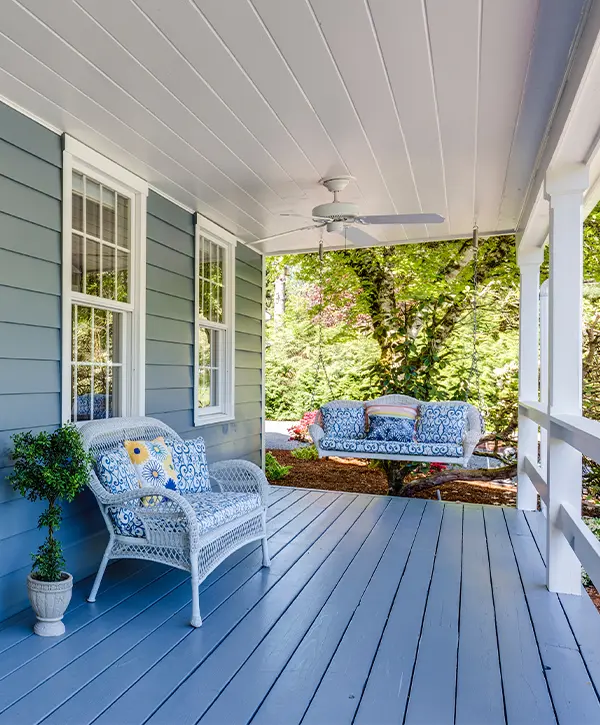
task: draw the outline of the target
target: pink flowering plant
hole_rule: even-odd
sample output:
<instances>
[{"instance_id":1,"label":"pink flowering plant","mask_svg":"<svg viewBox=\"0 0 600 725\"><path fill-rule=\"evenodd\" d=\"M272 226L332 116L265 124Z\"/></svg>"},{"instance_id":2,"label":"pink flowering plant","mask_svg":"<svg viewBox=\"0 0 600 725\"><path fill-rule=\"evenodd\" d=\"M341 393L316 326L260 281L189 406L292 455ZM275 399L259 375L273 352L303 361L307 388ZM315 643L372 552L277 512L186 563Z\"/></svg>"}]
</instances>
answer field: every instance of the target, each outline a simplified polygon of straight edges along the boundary
<instances>
[{"instance_id":1,"label":"pink flowering plant","mask_svg":"<svg viewBox=\"0 0 600 725\"><path fill-rule=\"evenodd\" d=\"M319 414L319 410L313 410L305 413L300 421L287 429L290 436L290 440L296 440L304 442L310 442L309 426L314 423L315 423Z\"/></svg>"}]
</instances>

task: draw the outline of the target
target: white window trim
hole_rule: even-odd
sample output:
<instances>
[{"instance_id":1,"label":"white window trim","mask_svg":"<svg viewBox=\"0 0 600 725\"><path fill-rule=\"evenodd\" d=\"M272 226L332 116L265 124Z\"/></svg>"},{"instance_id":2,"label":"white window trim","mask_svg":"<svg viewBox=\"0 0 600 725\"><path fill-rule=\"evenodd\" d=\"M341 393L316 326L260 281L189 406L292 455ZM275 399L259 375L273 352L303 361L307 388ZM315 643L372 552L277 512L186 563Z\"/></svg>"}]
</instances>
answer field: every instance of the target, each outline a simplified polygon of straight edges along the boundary
<instances>
[{"instance_id":1,"label":"white window trim","mask_svg":"<svg viewBox=\"0 0 600 725\"><path fill-rule=\"evenodd\" d=\"M194 267L195 290L194 299L194 423L196 427L235 421L235 250L237 238L197 212L195 218L195 244ZM199 344L199 331L201 320L199 311L200 293L199 266L199 249L201 236L220 246L226 252L226 265L224 303L224 324L226 328L226 343L227 353L223 387L224 403L216 410L212 407L203 409L198 407L199 384L199 364L198 360Z\"/></svg>"},{"instance_id":2,"label":"white window trim","mask_svg":"<svg viewBox=\"0 0 600 725\"><path fill-rule=\"evenodd\" d=\"M146 217L148 185L144 180L70 136L65 134L63 156L62 252L62 390L61 401L63 422L69 422L72 416L71 405L71 319L73 302L90 303L90 299L72 291L72 174L74 170L90 176L100 183L105 184L133 200L131 239L131 304L94 300L93 305L97 307L109 306L131 313L131 324L125 330L126 343L125 356L131 355L131 387L129 393L129 408L124 414L145 415L145 349L146 327Z\"/></svg>"}]
</instances>

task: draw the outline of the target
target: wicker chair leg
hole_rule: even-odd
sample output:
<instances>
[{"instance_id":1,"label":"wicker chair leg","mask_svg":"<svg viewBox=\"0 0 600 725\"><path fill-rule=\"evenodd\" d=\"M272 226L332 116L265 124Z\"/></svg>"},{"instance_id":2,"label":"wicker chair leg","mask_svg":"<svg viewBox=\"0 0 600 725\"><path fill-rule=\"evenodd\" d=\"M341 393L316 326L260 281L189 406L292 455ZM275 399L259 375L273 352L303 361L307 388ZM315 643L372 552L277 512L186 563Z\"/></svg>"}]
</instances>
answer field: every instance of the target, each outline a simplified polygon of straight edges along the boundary
<instances>
[{"instance_id":1,"label":"wicker chair leg","mask_svg":"<svg viewBox=\"0 0 600 725\"><path fill-rule=\"evenodd\" d=\"M268 540L266 536L262 540L262 547L263 561L262 566L268 568L271 564L268 548Z\"/></svg>"},{"instance_id":2,"label":"wicker chair leg","mask_svg":"<svg viewBox=\"0 0 600 725\"><path fill-rule=\"evenodd\" d=\"M102 560L99 567L93 586L87 601L91 603L95 602L98 591L104 574L109 560L113 544L112 536L107 546Z\"/></svg>"},{"instance_id":3,"label":"wicker chair leg","mask_svg":"<svg viewBox=\"0 0 600 725\"><path fill-rule=\"evenodd\" d=\"M199 585L198 562L198 553L192 555L191 572L192 600L192 613L191 626L197 628L202 626L202 621L200 613L199 598Z\"/></svg>"}]
</instances>

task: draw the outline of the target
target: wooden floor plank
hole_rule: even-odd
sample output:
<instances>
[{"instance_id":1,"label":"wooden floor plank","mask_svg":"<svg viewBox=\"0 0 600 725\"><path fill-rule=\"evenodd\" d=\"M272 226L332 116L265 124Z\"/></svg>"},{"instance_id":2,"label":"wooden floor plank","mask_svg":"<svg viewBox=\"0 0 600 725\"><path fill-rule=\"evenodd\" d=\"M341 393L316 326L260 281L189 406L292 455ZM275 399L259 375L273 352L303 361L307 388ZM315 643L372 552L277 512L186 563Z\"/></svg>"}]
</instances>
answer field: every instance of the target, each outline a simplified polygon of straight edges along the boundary
<instances>
[{"instance_id":1,"label":"wooden floor plank","mask_svg":"<svg viewBox=\"0 0 600 725\"><path fill-rule=\"evenodd\" d=\"M259 707L280 673L285 667L296 685L289 691L285 708L279 711L279 718L285 712L286 724L299 723L312 694L319 682L319 673L324 671L365 591L397 528L408 502L392 500L375 524L346 570L337 572L332 576L326 573L326 566L313 578L235 675L200 721L204 725L226 722L244 723L249 721ZM345 538L353 538L353 545L360 545L358 522ZM311 671L311 682L300 675Z\"/></svg>"},{"instance_id":2,"label":"wooden floor plank","mask_svg":"<svg viewBox=\"0 0 600 725\"><path fill-rule=\"evenodd\" d=\"M444 509L444 505L432 502L427 505L410 554L409 559L384 630L362 698L357 693L358 709L355 719L356 725L389 725L401 723L404 715L408 694L434 562Z\"/></svg>"},{"instance_id":3,"label":"wooden floor plank","mask_svg":"<svg viewBox=\"0 0 600 725\"><path fill-rule=\"evenodd\" d=\"M94 678L77 693L72 682L66 694L69 698L44 721L50 723L79 725L86 718L93 719L100 714L133 685L149 670L193 631L188 625L189 615L189 588L188 599L183 611L179 611L176 617L164 620L159 628L152 632L151 636L141 641L122 658L116 660L113 666L99 674L96 670L92 670ZM258 580L262 578L260 571L262 556L260 545L247 556L236 563L223 576L207 578L200 588L203 616L206 618L250 579L254 577ZM289 542L323 513L339 496L335 494L314 497L312 510L307 511L299 507L306 499L298 501L269 524L274 530L270 537L270 551L273 558L277 557ZM231 562L234 557L229 557L220 567ZM296 506L295 516L291 516Z\"/></svg>"},{"instance_id":4,"label":"wooden floor plank","mask_svg":"<svg viewBox=\"0 0 600 725\"><path fill-rule=\"evenodd\" d=\"M80 632L88 626L100 621L133 596L138 596L145 587L153 585L159 578L163 577L169 572L168 568L158 565L143 568L133 576L127 578L107 591L105 596L99 598L97 602L86 607L80 607L71 612L67 611L64 620L67 630L66 635L60 638L45 638L34 636L25 639L3 653L0 659L0 710L1 708L3 683L5 678L35 659L45 655L58 646L62 646L73 637L80 636Z\"/></svg>"},{"instance_id":5,"label":"wooden floor plank","mask_svg":"<svg viewBox=\"0 0 600 725\"><path fill-rule=\"evenodd\" d=\"M580 595L573 595L559 594L559 599L564 610L594 686L598 695L600 690L600 614L583 586ZM542 557L545 563L546 529L547 520L541 512L525 512L526 519Z\"/></svg>"},{"instance_id":6,"label":"wooden floor plank","mask_svg":"<svg viewBox=\"0 0 600 725\"><path fill-rule=\"evenodd\" d=\"M494 606L490 577L490 570L482 508L468 506L464 508L463 531L462 574L460 606L460 631L459 640L456 703L456 725L503 725L505 721L504 707L496 631Z\"/></svg>"},{"instance_id":7,"label":"wooden floor plank","mask_svg":"<svg viewBox=\"0 0 600 725\"><path fill-rule=\"evenodd\" d=\"M226 638L217 649L204 659L191 676L175 692L148 721L148 725L163 723L194 724L262 640L285 614L284 623L288 623L289 610L298 611L297 596L302 595L300 616L321 604L327 597L387 506L385 499L358 498L314 547L302 557L294 569L304 569L302 577L293 585L290 580L293 570L262 599L259 606L253 609ZM293 617L289 619L293 636L297 619ZM285 646L285 634L283 639L275 643L276 648Z\"/></svg>"},{"instance_id":8,"label":"wooden floor plank","mask_svg":"<svg viewBox=\"0 0 600 725\"><path fill-rule=\"evenodd\" d=\"M278 725L277 711L289 713L290 723L302 722L307 725L328 722L351 723L353 719L385 625L427 504L422 500L409 500L407 508L368 584L337 648L333 650L340 636L332 637L329 647L324 637L314 637L313 653L305 647L298 651L263 704L253 723L257 725ZM314 692L312 702L309 697Z\"/></svg>"},{"instance_id":9,"label":"wooden floor plank","mask_svg":"<svg viewBox=\"0 0 600 725\"><path fill-rule=\"evenodd\" d=\"M516 561L514 557L502 509L494 507L486 507L484 513L492 583L506 713L508 725L550 725L556 721L548 688Z\"/></svg>"},{"instance_id":10,"label":"wooden floor plank","mask_svg":"<svg viewBox=\"0 0 600 725\"><path fill-rule=\"evenodd\" d=\"M292 489L287 495L278 497L276 501L272 502L269 499L269 503L267 515L269 519L271 519L278 514L283 511L291 505L309 494L309 491L305 490L304 491Z\"/></svg>"},{"instance_id":11,"label":"wooden floor plank","mask_svg":"<svg viewBox=\"0 0 600 725\"><path fill-rule=\"evenodd\" d=\"M0 655L8 649L23 640L34 636L33 629L36 619L32 609L28 608L16 614L0 623ZM137 574L144 568L152 567L157 571L158 565L146 561L120 560L108 566L102 582L102 591L106 592L113 587L119 585L128 578ZM90 606L87 599L92 587L94 576L78 581L74 586L67 616L71 617L75 610L81 607L85 607L89 610Z\"/></svg>"},{"instance_id":12,"label":"wooden floor plank","mask_svg":"<svg viewBox=\"0 0 600 725\"><path fill-rule=\"evenodd\" d=\"M505 509L504 514L521 577L553 703L560 725L579 725L583 723L600 722L600 703L591 684L579 649L557 595L547 591L545 582L546 570L523 513L513 509Z\"/></svg>"},{"instance_id":13,"label":"wooden floor plank","mask_svg":"<svg viewBox=\"0 0 600 725\"><path fill-rule=\"evenodd\" d=\"M131 715L133 721L129 725L145 722L159 705L169 697L176 689L220 643L253 608L287 575L286 582L291 589L302 586L314 572L324 551L338 540L340 526L348 528L369 501L358 502L358 497L346 494L340 496L310 524L283 547L281 553L274 557L269 571L260 570L213 612L206 617L202 628L191 633L131 686L126 693L103 712L97 720L97 725L114 725L125 712ZM213 592L227 585L228 574L206 593L217 597Z\"/></svg>"},{"instance_id":14,"label":"wooden floor plank","mask_svg":"<svg viewBox=\"0 0 600 725\"><path fill-rule=\"evenodd\" d=\"M405 721L407 725L430 725L434 723L453 723L455 714L456 680L461 569L463 506L448 504L445 508L438 548L416 661ZM432 698L432 676L434 672L435 696Z\"/></svg>"}]
</instances>

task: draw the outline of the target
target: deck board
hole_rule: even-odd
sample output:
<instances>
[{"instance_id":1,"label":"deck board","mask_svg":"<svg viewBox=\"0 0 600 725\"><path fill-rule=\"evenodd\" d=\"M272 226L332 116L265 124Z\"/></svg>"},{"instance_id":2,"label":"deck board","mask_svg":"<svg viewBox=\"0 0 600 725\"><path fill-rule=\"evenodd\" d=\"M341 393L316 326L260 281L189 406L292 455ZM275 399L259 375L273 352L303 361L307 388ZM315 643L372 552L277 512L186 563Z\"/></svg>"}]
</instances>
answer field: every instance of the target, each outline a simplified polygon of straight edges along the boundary
<instances>
[{"instance_id":1,"label":"deck board","mask_svg":"<svg viewBox=\"0 0 600 725\"><path fill-rule=\"evenodd\" d=\"M351 725L399 723L507 725L600 722L600 619L588 596L568 597L549 593L545 587L543 515L507 509L276 487L271 490L268 518L272 569L262 570L260 544L250 544L229 557L201 586L202 629L189 628L190 590L186 574L157 565L121 562L110 567L95 605L84 602L91 581L78 583L66 620L67 636L46 641L31 634L32 615L27 611L0 624L0 725L160 724Z\"/></svg>"}]
</instances>

